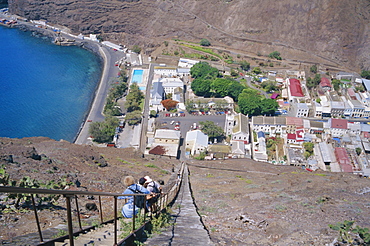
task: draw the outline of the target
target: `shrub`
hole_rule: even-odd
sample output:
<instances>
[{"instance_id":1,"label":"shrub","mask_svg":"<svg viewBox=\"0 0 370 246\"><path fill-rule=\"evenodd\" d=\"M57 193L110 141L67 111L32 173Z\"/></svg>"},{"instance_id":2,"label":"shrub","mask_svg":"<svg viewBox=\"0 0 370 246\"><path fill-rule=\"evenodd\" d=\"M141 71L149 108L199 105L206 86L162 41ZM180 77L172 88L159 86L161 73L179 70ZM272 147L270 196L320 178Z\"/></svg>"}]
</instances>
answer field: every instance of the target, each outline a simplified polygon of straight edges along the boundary
<instances>
[{"instance_id":1,"label":"shrub","mask_svg":"<svg viewBox=\"0 0 370 246\"><path fill-rule=\"evenodd\" d=\"M203 46L210 46L211 44L207 39L203 38L202 40L201 38L200 45Z\"/></svg>"}]
</instances>

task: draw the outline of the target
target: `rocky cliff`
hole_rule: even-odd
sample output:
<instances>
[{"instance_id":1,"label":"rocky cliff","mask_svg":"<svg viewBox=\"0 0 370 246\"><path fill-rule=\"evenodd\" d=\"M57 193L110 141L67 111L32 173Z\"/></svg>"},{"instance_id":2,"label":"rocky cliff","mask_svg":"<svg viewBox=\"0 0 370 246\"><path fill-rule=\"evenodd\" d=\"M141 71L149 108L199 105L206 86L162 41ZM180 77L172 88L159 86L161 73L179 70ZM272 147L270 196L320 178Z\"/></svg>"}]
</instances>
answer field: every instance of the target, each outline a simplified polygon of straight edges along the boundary
<instances>
[{"instance_id":1,"label":"rocky cliff","mask_svg":"<svg viewBox=\"0 0 370 246\"><path fill-rule=\"evenodd\" d=\"M101 33L104 37L131 45L139 44L145 47L151 47L169 38L177 37L183 39L198 41L202 38L208 38L213 44L242 50L266 53L276 50L281 51L283 58L288 57L294 59L305 59L295 57L295 53L304 51L308 54L314 54L318 57L324 57L327 62L333 62L358 71L363 68L370 69L369 54L370 42L367 38L369 34L370 1L364 0L278 0L273 1L245 0L119 0L104 1L84 0L46 0L42 1L30 0L9 0L10 11L30 19L45 19L49 22L67 26L75 33Z\"/></svg>"}]
</instances>

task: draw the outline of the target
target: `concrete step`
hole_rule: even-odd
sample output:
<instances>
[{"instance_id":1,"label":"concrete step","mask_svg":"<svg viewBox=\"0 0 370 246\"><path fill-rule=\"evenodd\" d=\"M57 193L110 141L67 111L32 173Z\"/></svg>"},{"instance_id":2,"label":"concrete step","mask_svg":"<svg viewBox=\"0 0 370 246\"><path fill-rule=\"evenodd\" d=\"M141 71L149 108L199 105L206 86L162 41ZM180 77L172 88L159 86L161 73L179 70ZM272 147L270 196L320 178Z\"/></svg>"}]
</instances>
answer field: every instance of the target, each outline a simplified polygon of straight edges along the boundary
<instances>
[{"instance_id":1,"label":"concrete step","mask_svg":"<svg viewBox=\"0 0 370 246\"><path fill-rule=\"evenodd\" d=\"M75 238L74 243L75 246L87 246L91 245L98 246L112 246L114 243L114 224L108 224L98 228L97 228L88 232L84 234L80 234L79 236ZM70 246L69 239L67 240L66 240L62 243L55 243L56 246ZM123 232L121 231L120 230L120 222L118 222L117 227L117 241L120 241L119 235Z\"/></svg>"}]
</instances>

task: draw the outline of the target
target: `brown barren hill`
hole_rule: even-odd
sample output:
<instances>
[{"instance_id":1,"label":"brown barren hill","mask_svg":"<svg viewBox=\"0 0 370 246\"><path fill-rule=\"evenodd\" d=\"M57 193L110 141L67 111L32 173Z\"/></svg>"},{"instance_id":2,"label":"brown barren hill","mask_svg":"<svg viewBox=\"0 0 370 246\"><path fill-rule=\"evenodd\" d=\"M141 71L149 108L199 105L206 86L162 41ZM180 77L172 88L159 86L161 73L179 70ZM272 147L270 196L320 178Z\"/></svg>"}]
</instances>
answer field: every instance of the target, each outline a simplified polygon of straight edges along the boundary
<instances>
[{"instance_id":1,"label":"brown barren hill","mask_svg":"<svg viewBox=\"0 0 370 246\"><path fill-rule=\"evenodd\" d=\"M274 1L244 0L145 0L114 0L110 1L74 0L53 1L19 0L9 0L9 8L11 12L30 19L43 19L55 24L66 26L76 34L80 33L87 34L91 33L100 34L106 39L130 45L138 44L150 51L164 40L176 37L181 39L199 42L201 38L207 38L215 45L267 55L275 50L279 51L283 58L307 61L324 64L335 64L345 66L349 69L370 69L369 54L370 41L368 40L370 9L368 1L360 0L281 0Z\"/></svg>"},{"instance_id":2,"label":"brown barren hill","mask_svg":"<svg viewBox=\"0 0 370 246\"><path fill-rule=\"evenodd\" d=\"M22 179L28 180L26 184L45 189L65 189L83 191L98 191L122 193L125 189L123 182L124 176L131 175L137 181L148 174L154 180L164 180L164 192L169 185L170 177L178 161L155 157L143 158L133 149L103 148L85 145L76 145L63 140L57 141L43 137L33 137L20 139L0 138L0 185L9 185L3 183L4 173L9 176L9 180L15 182L18 187ZM13 237L28 234L37 230L31 206L21 202L17 209L13 199L7 200L5 194L0 194L0 241L8 242ZM66 204L62 196L45 210L40 208L39 215L42 230L61 224L65 224L66 218L65 208ZM92 223L94 217L97 222L99 217L98 211L86 211L86 204L93 203L98 204L98 197L81 196L79 200L81 213L86 215L86 223ZM112 198L103 198L102 204L111 209L103 209L103 211L112 212ZM112 218L113 214L104 214L104 218ZM59 182L68 182L67 186L63 185L59 186ZM56 184L50 187L51 183Z\"/></svg>"},{"instance_id":3,"label":"brown barren hill","mask_svg":"<svg viewBox=\"0 0 370 246\"><path fill-rule=\"evenodd\" d=\"M338 232L330 229L328 225L349 220L355 221L361 227L370 228L369 216L370 210L370 179L362 178L352 174L321 172L310 172L297 167L285 166L276 166L251 160L235 160L226 160L189 163L191 187L196 205L204 223L210 234L212 241L220 245L327 245L332 242L338 237Z\"/></svg>"}]
</instances>

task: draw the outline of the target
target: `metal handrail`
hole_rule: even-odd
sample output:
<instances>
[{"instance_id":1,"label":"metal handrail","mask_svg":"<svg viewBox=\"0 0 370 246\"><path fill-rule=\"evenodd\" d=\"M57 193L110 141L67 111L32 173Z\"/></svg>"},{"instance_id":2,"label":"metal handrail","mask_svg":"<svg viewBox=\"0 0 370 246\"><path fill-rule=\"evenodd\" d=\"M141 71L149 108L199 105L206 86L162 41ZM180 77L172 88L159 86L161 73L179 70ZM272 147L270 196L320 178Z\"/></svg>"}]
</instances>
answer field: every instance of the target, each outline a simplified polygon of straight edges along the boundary
<instances>
[{"instance_id":1,"label":"metal handrail","mask_svg":"<svg viewBox=\"0 0 370 246\"><path fill-rule=\"evenodd\" d=\"M41 189L37 188L29 188L5 186L0 186L0 193L23 194L31 194L31 198L40 240L40 245L48 245L48 243L59 241L67 239L66 236L58 238L45 242L44 241L38 217L37 210L34 198L34 194L46 194L63 195L66 199L68 234L69 241L71 246L74 246L74 236L91 229L95 227L94 226L83 229L81 225L80 216L78 206L78 196L85 195L98 196L99 201L100 223L101 224L114 222L114 245L119 245L123 243L125 239L118 243L117 242L117 223L118 219L117 214L118 210L117 201L117 197L134 196L134 200L136 196L146 196L146 194L128 194L105 192L78 191L62 190ZM184 170L184 163L183 163L177 175L178 176L176 181L169 191L161 195L157 202L157 211L150 211L153 213L157 214L163 211L176 196L182 183L182 179ZM113 208L114 216L114 220L103 221L101 198L102 196L113 197L114 201ZM71 198L75 200L76 204L78 221L80 230L76 232L73 231L72 218ZM132 217L132 225L133 225L131 233L126 239L134 235L135 231L135 216ZM144 222L145 218L146 212L144 211ZM145 223L139 227L143 227ZM145 204L146 199L145 197L144 202Z\"/></svg>"}]
</instances>

